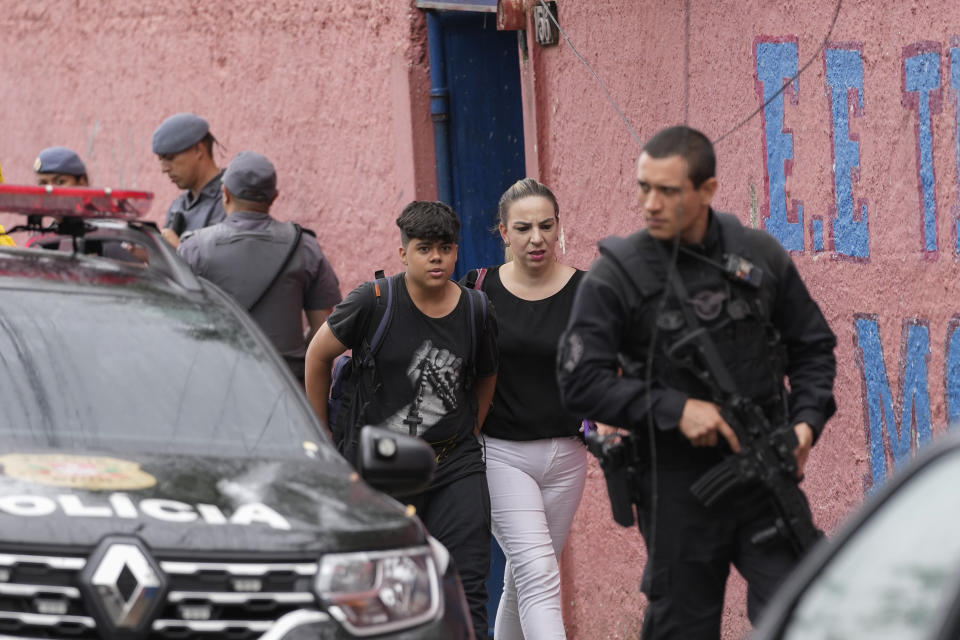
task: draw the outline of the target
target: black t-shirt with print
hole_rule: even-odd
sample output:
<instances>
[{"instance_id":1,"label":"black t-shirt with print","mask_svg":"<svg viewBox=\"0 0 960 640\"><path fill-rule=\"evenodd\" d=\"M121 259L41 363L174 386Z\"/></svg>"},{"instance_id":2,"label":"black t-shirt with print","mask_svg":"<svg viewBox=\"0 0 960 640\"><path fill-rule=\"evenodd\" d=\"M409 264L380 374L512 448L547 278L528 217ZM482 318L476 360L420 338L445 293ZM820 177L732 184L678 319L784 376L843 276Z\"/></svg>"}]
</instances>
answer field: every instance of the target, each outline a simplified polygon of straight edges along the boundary
<instances>
[{"instance_id":1,"label":"black t-shirt with print","mask_svg":"<svg viewBox=\"0 0 960 640\"><path fill-rule=\"evenodd\" d=\"M459 302L451 313L441 318L431 318L419 310L411 299L402 278L395 287L394 309L388 331L375 357L375 370L380 383L373 401L368 406L363 422L402 433L420 436L434 447L438 455L438 464L431 487L441 486L461 477L484 470L481 449L473 433L476 415L476 391L470 380L472 358L470 308L467 291L462 289ZM369 336L374 294L372 282L355 288L335 309L327 321L334 336L348 348L355 349ZM488 300L485 321L476 323L476 362L474 368L477 379L496 374L498 362L496 322L492 306Z\"/></svg>"}]
</instances>

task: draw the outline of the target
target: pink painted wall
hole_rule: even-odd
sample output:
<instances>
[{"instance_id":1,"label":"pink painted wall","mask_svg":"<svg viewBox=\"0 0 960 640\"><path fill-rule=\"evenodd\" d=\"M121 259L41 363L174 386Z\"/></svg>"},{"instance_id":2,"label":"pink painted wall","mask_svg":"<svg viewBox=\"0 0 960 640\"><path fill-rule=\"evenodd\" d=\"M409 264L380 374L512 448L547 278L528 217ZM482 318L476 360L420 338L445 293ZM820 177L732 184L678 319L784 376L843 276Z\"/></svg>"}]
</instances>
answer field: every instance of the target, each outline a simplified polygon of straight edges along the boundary
<instances>
[{"instance_id":1,"label":"pink painted wall","mask_svg":"<svg viewBox=\"0 0 960 640\"><path fill-rule=\"evenodd\" d=\"M715 204L787 237L799 201L804 218L794 259L838 336L838 412L814 451L805 483L818 523L830 531L919 443L943 430L950 407L960 407L959 355L950 351L957 295L957 93L952 84L951 56L960 9L942 3L846 0L829 35L829 48L845 52L847 63L829 69L822 46L837 6L831 1L775 3L690 0L689 45L685 40L684 3L560 0L560 23L606 84L642 139L666 125L687 121L715 139L732 130L765 102L757 64L807 67L795 87L718 143L720 190ZM153 128L168 114L188 109L204 115L227 148L223 163L243 148L264 152L278 164L281 194L276 213L315 228L347 291L376 268L396 266L394 217L406 200L435 196L425 22L411 0L241 1L230 3L30 0L7 3L0 15L0 163L9 182L30 182L36 152L55 143L73 147L85 156L95 184L156 191L153 218L159 220L177 190L163 177L148 145ZM638 227L633 172L638 146L589 74L565 45L542 49L530 40L530 59L522 63L528 169L554 188L561 202L570 264L588 267L598 238ZM644 549L637 533L612 523L600 473L594 466L564 559L565 608L571 638L635 638L644 606L638 587ZM867 206L867 256L849 256L853 233L831 234L838 203L833 166L852 179L852 196L839 205ZM831 81L850 82L857 58L862 68L861 109L857 88L840 87L849 131L836 155ZM738 638L746 634L742 582L733 577L723 637ZM924 233L923 175L930 178L930 231ZM923 104L930 104L931 144L924 143ZM939 66L912 68L926 51ZM884 426L877 409L885 404L895 427ZM769 192L778 172L786 177L784 190ZM908 91L916 82L939 90ZM821 249L813 217L823 226ZM928 149L933 170L921 169ZM778 201L791 213L777 218Z\"/></svg>"},{"instance_id":2,"label":"pink painted wall","mask_svg":"<svg viewBox=\"0 0 960 640\"><path fill-rule=\"evenodd\" d=\"M149 146L152 132L166 115L190 110L205 117L226 149L218 154L222 167L239 151L249 149L265 153L277 165L281 195L274 210L277 217L296 220L315 229L346 290L368 278L375 266L392 266L396 261L394 220L402 203L418 197L435 197L425 19L412 3L353 0L342 2L259 2L199 3L182 0L163 2L33 0L6 3L0 15L0 89L0 160L7 182L32 183L32 163L39 149L56 144L72 147L86 160L93 185L146 189L157 194L150 216L159 222L178 191L162 174Z\"/></svg>"}]
</instances>

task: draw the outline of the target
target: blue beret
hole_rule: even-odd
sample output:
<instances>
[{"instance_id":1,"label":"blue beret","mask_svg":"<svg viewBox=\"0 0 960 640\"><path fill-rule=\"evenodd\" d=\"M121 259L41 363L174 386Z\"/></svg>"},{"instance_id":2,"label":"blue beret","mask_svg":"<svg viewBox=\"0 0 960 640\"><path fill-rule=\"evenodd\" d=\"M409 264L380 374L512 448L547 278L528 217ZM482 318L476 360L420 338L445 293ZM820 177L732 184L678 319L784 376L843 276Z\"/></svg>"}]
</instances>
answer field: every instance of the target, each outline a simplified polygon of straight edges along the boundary
<instances>
[{"instance_id":1,"label":"blue beret","mask_svg":"<svg viewBox=\"0 0 960 640\"><path fill-rule=\"evenodd\" d=\"M34 169L36 173L52 173L76 176L87 176L87 171L85 165L76 152L64 147L50 147L41 151L34 163Z\"/></svg>"},{"instance_id":2,"label":"blue beret","mask_svg":"<svg viewBox=\"0 0 960 640\"><path fill-rule=\"evenodd\" d=\"M209 132L209 126L207 121L200 117L191 113L179 113L169 117L162 122L154 132L152 138L152 148L154 153L160 155L174 154L185 150L203 139Z\"/></svg>"},{"instance_id":3,"label":"blue beret","mask_svg":"<svg viewBox=\"0 0 960 640\"><path fill-rule=\"evenodd\" d=\"M274 166L265 156L251 151L242 151L229 164L224 174L222 181L231 194L241 199L259 202L271 202L277 194L277 179Z\"/></svg>"}]
</instances>

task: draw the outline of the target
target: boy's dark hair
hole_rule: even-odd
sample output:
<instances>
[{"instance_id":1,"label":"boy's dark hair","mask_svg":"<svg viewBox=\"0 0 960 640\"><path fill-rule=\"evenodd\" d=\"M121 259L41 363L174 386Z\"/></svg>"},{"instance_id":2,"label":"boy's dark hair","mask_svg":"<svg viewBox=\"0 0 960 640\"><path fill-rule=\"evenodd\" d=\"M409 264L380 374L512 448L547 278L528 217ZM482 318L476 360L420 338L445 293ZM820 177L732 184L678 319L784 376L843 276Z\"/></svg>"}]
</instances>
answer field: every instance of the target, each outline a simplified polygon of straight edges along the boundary
<instances>
[{"instance_id":1,"label":"boy's dark hair","mask_svg":"<svg viewBox=\"0 0 960 640\"><path fill-rule=\"evenodd\" d=\"M431 242L458 243L460 224L458 217L451 207L442 202L420 201L413 201L404 208L401 214L396 220L396 224L400 228L402 245L405 246L414 238Z\"/></svg>"},{"instance_id":2,"label":"boy's dark hair","mask_svg":"<svg viewBox=\"0 0 960 640\"><path fill-rule=\"evenodd\" d=\"M696 189L707 180L715 176L716 161L713 146L709 139L700 131L684 126L675 126L659 131L644 144L643 152L652 158L661 159L676 155L683 156L687 163L689 178Z\"/></svg>"}]
</instances>

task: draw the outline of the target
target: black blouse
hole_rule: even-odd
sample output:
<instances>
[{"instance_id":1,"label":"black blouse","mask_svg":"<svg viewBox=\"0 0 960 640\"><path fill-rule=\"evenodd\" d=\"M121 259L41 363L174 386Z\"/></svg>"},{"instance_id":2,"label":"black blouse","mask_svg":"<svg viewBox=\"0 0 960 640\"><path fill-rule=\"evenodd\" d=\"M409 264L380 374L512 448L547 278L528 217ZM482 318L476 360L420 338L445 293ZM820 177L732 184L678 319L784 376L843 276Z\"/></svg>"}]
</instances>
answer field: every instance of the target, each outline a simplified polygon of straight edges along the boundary
<instances>
[{"instance_id":1,"label":"black blouse","mask_svg":"<svg viewBox=\"0 0 960 640\"><path fill-rule=\"evenodd\" d=\"M488 270L482 287L497 310L499 329L498 344L500 352L500 362L493 405L483 427L483 432L493 437L510 440L530 440L576 436L580 427L580 419L570 414L561 406L555 370L558 342L566 326L577 288L585 272L577 270L561 290L547 298L535 301L524 300L512 294L503 285L496 266Z\"/></svg>"}]
</instances>

